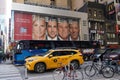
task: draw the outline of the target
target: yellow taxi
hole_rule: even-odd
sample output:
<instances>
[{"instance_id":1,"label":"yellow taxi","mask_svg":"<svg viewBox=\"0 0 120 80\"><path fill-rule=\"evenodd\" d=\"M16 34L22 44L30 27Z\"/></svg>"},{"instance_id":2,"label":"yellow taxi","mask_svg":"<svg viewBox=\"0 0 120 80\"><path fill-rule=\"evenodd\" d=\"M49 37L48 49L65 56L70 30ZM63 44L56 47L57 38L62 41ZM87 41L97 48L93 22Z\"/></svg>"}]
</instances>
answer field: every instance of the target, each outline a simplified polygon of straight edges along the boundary
<instances>
[{"instance_id":1,"label":"yellow taxi","mask_svg":"<svg viewBox=\"0 0 120 80\"><path fill-rule=\"evenodd\" d=\"M50 50L43 55L36 56L30 57L26 59L25 60L26 64L25 62L25 68L26 66L27 70L31 71L40 72L38 73L45 72L45 70L57 68L59 67L58 64L61 63L64 65L67 65L69 63L74 63L75 67L78 68L80 67L78 66L84 63L84 62L82 53L78 50L74 49L54 49Z\"/></svg>"}]
</instances>

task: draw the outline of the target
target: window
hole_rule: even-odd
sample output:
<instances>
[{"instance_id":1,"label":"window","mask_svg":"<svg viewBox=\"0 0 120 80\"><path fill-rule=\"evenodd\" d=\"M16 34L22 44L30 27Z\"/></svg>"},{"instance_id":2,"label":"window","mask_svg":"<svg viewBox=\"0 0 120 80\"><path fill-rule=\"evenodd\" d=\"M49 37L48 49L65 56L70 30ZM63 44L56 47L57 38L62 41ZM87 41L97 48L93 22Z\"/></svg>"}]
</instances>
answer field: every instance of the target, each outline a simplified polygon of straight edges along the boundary
<instances>
[{"instance_id":1,"label":"window","mask_svg":"<svg viewBox=\"0 0 120 80\"><path fill-rule=\"evenodd\" d=\"M118 14L117 19L118 17L118 21L120 21L120 16Z\"/></svg>"},{"instance_id":2,"label":"window","mask_svg":"<svg viewBox=\"0 0 120 80\"><path fill-rule=\"evenodd\" d=\"M59 51L56 51L51 54L54 56L60 56L61 55Z\"/></svg>"},{"instance_id":3,"label":"window","mask_svg":"<svg viewBox=\"0 0 120 80\"><path fill-rule=\"evenodd\" d=\"M120 3L120 0L116 0L116 3Z\"/></svg>"},{"instance_id":4,"label":"window","mask_svg":"<svg viewBox=\"0 0 120 80\"><path fill-rule=\"evenodd\" d=\"M28 0L24 0L24 3L30 2Z\"/></svg>"},{"instance_id":5,"label":"window","mask_svg":"<svg viewBox=\"0 0 120 80\"><path fill-rule=\"evenodd\" d=\"M94 1L97 3L100 1L96 0Z\"/></svg>"},{"instance_id":6,"label":"window","mask_svg":"<svg viewBox=\"0 0 120 80\"><path fill-rule=\"evenodd\" d=\"M96 34L95 33L91 33L90 40L95 40L96 36L95 38Z\"/></svg>"},{"instance_id":7,"label":"window","mask_svg":"<svg viewBox=\"0 0 120 80\"><path fill-rule=\"evenodd\" d=\"M23 1L27 1L29 0L25 0Z\"/></svg>"},{"instance_id":8,"label":"window","mask_svg":"<svg viewBox=\"0 0 120 80\"><path fill-rule=\"evenodd\" d=\"M77 52L71 51L61 51L61 56L68 55L73 55Z\"/></svg>"},{"instance_id":9,"label":"window","mask_svg":"<svg viewBox=\"0 0 120 80\"><path fill-rule=\"evenodd\" d=\"M101 18L102 18L102 11L99 11L98 13L98 17Z\"/></svg>"},{"instance_id":10,"label":"window","mask_svg":"<svg viewBox=\"0 0 120 80\"><path fill-rule=\"evenodd\" d=\"M76 54L76 52L72 51L70 51L71 56L72 55Z\"/></svg>"},{"instance_id":11,"label":"window","mask_svg":"<svg viewBox=\"0 0 120 80\"><path fill-rule=\"evenodd\" d=\"M91 29L94 30L96 29L96 25L93 21L91 24Z\"/></svg>"},{"instance_id":12,"label":"window","mask_svg":"<svg viewBox=\"0 0 120 80\"><path fill-rule=\"evenodd\" d=\"M16 47L17 50L20 50L27 49L27 44L20 42L22 43L18 43Z\"/></svg>"},{"instance_id":13,"label":"window","mask_svg":"<svg viewBox=\"0 0 120 80\"><path fill-rule=\"evenodd\" d=\"M55 0L49 0L51 1L50 5L55 5Z\"/></svg>"},{"instance_id":14,"label":"window","mask_svg":"<svg viewBox=\"0 0 120 80\"><path fill-rule=\"evenodd\" d=\"M92 14L92 10L90 8L88 11L88 14L91 18Z\"/></svg>"},{"instance_id":15,"label":"window","mask_svg":"<svg viewBox=\"0 0 120 80\"><path fill-rule=\"evenodd\" d=\"M99 39L104 39L104 35L100 34L102 35L98 35L99 37Z\"/></svg>"},{"instance_id":16,"label":"window","mask_svg":"<svg viewBox=\"0 0 120 80\"><path fill-rule=\"evenodd\" d=\"M108 25L110 26L106 26L106 32L114 32L115 31L115 27L112 27L115 25Z\"/></svg>"},{"instance_id":17,"label":"window","mask_svg":"<svg viewBox=\"0 0 120 80\"><path fill-rule=\"evenodd\" d=\"M104 31L103 24L102 23L98 23L98 25L97 29L100 31Z\"/></svg>"},{"instance_id":18,"label":"window","mask_svg":"<svg viewBox=\"0 0 120 80\"><path fill-rule=\"evenodd\" d=\"M16 2L16 0L13 0L13 2Z\"/></svg>"},{"instance_id":19,"label":"window","mask_svg":"<svg viewBox=\"0 0 120 80\"><path fill-rule=\"evenodd\" d=\"M107 39L115 39L115 33L107 33Z\"/></svg>"},{"instance_id":20,"label":"window","mask_svg":"<svg viewBox=\"0 0 120 80\"><path fill-rule=\"evenodd\" d=\"M61 56L70 55L71 55L70 52L71 51L61 51Z\"/></svg>"},{"instance_id":21,"label":"window","mask_svg":"<svg viewBox=\"0 0 120 80\"><path fill-rule=\"evenodd\" d=\"M87 21L85 20L83 20L83 26L86 26L87 25Z\"/></svg>"},{"instance_id":22,"label":"window","mask_svg":"<svg viewBox=\"0 0 120 80\"><path fill-rule=\"evenodd\" d=\"M96 17L97 15L97 11L95 9L94 12L93 16Z\"/></svg>"}]
</instances>

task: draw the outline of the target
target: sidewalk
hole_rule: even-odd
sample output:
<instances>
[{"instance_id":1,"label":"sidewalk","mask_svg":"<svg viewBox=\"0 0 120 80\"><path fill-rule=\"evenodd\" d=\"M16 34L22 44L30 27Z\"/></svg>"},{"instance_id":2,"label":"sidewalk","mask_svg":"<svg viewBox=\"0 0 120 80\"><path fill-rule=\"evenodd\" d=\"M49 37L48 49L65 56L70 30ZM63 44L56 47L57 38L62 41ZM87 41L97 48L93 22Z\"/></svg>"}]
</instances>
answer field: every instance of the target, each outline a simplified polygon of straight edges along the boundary
<instances>
[{"instance_id":1,"label":"sidewalk","mask_svg":"<svg viewBox=\"0 0 120 80\"><path fill-rule=\"evenodd\" d=\"M23 80L18 69L12 64L11 65L11 61L9 60L5 61L7 62L1 63L0 64L0 80Z\"/></svg>"}]
</instances>

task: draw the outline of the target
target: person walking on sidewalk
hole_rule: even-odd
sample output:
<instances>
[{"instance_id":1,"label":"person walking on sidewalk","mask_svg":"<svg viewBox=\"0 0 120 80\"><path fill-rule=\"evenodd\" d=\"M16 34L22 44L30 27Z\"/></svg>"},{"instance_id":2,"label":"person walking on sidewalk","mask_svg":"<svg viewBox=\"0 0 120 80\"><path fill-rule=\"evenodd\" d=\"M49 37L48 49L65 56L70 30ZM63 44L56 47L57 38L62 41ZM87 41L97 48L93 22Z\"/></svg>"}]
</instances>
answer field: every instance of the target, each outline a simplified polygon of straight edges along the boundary
<instances>
[{"instance_id":1,"label":"person walking on sidewalk","mask_svg":"<svg viewBox=\"0 0 120 80\"><path fill-rule=\"evenodd\" d=\"M13 57L12 53L10 53L9 56L9 57L12 62Z\"/></svg>"},{"instance_id":2,"label":"person walking on sidewalk","mask_svg":"<svg viewBox=\"0 0 120 80\"><path fill-rule=\"evenodd\" d=\"M7 61L6 60L6 54L3 54L2 59L3 62Z\"/></svg>"},{"instance_id":3,"label":"person walking on sidewalk","mask_svg":"<svg viewBox=\"0 0 120 80\"><path fill-rule=\"evenodd\" d=\"M10 53L6 53L6 59L9 60L10 59L9 54Z\"/></svg>"},{"instance_id":4,"label":"person walking on sidewalk","mask_svg":"<svg viewBox=\"0 0 120 80\"><path fill-rule=\"evenodd\" d=\"M2 54L0 54L0 64L2 61Z\"/></svg>"},{"instance_id":5,"label":"person walking on sidewalk","mask_svg":"<svg viewBox=\"0 0 120 80\"><path fill-rule=\"evenodd\" d=\"M3 58L3 53L0 53L0 64L2 62Z\"/></svg>"}]
</instances>

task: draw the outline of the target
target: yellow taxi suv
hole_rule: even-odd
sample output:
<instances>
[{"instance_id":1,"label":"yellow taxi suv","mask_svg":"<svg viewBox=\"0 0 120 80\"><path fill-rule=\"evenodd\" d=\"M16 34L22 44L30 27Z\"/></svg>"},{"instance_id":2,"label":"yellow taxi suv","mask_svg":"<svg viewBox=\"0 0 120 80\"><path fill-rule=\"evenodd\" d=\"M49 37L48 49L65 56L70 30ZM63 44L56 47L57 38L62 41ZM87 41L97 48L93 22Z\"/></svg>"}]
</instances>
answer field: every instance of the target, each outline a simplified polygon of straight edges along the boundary
<instances>
[{"instance_id":1,"label":"yellow taxi suv","mask_svg":"<svg viewBox=\"0 0 120 80\"><path fill-rule=\"evenodd\" d=\"M43 55L36 56L30 57L25 59L25 67L28 69L26 70L33 71L41 73L44 72L49 69L52 69L60 67L57 65L60 63L62 63L63 65L67 65L69 63L73 63L76 68L79 68L80 65L84 63L83 57L82 53L78 50L74 49L54 49L50 50Z\"/></svg>"}]
</instances>

